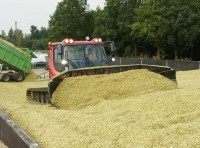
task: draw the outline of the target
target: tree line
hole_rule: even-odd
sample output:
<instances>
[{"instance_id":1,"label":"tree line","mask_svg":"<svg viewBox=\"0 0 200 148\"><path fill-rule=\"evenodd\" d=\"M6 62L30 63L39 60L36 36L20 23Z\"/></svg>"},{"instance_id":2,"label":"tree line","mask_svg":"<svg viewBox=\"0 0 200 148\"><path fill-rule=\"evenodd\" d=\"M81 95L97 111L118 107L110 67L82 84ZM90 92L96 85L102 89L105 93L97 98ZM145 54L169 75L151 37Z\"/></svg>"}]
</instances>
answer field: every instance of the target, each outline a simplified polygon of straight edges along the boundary
<instances>
[{"instance_id":1,"label":"tree line","mask_svg":"<svg viewBox=\"0 0 200 148\"><path fill-rule=\"evenodd\" d=\"M30 34L23 34L23 31L21 29L17 29L13 30L12 28L10 29L7 35L6 34L2 29L2 34L1 32L0 37L14 44L18 47L25 47L34 50L43 50L48 49L47 42L48 44L48 29L44 27L42 27L39 29L38 30L37 26L31 25L30 30Z\"/></svg>"},{"instance_id":2,"label":"tree line","mask_svg":"<svg viewBox=\"0 0 200 148\"><path fill-rule=\"evenodd\" d=\"M23 36L23 43L20 39L17 41L15 35L20 36L20 30L16 30L12 33L8 32L8 39L11 40L11 37L19 46L29 47L32 49L46 49L48 41L61 41L65 38L72 38L76 40L84 40L87 35L91 38L98 37L102 38L104 41L109 40L115 41L117 51L115 56L134 57L139 57L171 59L179 59L200 60L200 46L199 42L200 36L200 0L123 0L105 0L105 7L94 10L90 10L87 0L63 0L59 2L55 11L50 17L49 25L48 29L44 28L39 29L35 26L31 26L31 34Z\"/></svg>"}]
</instances>

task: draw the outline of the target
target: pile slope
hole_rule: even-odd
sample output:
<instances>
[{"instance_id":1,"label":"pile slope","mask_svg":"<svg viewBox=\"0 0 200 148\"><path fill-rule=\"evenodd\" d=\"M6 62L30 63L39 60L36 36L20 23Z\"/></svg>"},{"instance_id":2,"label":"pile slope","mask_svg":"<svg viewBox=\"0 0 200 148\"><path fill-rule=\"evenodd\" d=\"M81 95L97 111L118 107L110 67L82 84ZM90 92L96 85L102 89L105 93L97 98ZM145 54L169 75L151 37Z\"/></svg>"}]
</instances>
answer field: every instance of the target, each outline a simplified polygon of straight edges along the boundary
<instances>
[{"instance_id":1,"label":"pile slope","mask_svg":"<svg viewBox=\"0 0 200 148\"><path fill-rule=\"evenodd\" d=\"M33 82L37 81L37 76L34 72L32 68L27 75L24 81L25 82Z\"/></svg>"},{"instance_id":2,"label":"pile slope","mask_svg":"<svg viewBox=\"0 0 200 148\"><path fill-rule=\"evenodd\" d=\"M56 90L53 95L52 103L56 106L63 109L80 109L89 106L93 106L103 101L108 100L124 99L128 97L132 97L147 93L158 91L174 89L178 86L173 82L161 75L151 72L147 70L131 70L125 72L110 74L99 75L89 76L73 77L64 79L61 83Z\"/></svg>"},{"instance_id":3,"label":"pile slope","mask_svg":"<svg viewBox=\"0 0 200 148\"><path fill-rule=\"evenodd\" d=\"M135 147L139 148L150 147L185 147L190 148L199 147L200 143L200 91L200 70L194 70L196 71L177 72L178 89L159 91L132 96L122 99L110 99L100 102L94 106L88 106L80 109L66 110L58 109L49 105L40 105L40 104L27 101L24 93L27 87L44 87L45 83L41 82L4 83L1 83L0 88L0 108L24 130L39 143L42 148L52 148L57 147L62 148L69 147L90 147L94 148L103 147ZM9 93L11 89L13 93Z\"/></svg>"}]
</instances>

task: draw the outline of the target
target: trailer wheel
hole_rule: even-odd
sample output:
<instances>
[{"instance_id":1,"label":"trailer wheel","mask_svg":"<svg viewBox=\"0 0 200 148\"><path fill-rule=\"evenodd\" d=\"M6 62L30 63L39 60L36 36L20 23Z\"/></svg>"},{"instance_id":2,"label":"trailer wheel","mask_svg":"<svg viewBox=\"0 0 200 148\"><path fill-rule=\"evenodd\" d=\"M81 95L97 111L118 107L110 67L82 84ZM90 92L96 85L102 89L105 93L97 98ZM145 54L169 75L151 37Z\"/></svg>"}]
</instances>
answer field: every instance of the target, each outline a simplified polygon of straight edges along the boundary
<instances>
[{"instance_id":1,"label":"trailer wheel","mask_svg":"<svg viewBox=\"0 0 200 148\"><path fill-rule=\"evenodd\" d=\"M9 82L10 80L11 79L9 74L3 74L2 79L3 82Z\"/></svg>"},{"instance_id":2,"label":"trailer wheel","mask_svg":"<svg viewBox=\"0 0 200 148\"><path fill-rule=\"evenodd\" d=\"M20 82L24 80L25 76L25 74L21 73L15 73L14 78L14 79L16 82Z\"/></svg>"}]
</instances>

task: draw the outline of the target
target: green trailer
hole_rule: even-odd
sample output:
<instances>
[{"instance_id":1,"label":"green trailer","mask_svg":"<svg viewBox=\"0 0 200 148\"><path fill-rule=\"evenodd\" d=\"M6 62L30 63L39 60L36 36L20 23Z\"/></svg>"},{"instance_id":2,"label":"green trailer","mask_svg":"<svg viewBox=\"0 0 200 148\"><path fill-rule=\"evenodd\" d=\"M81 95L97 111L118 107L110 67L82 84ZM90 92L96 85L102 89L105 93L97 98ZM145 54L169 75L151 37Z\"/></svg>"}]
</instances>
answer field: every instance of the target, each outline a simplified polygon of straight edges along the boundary
<instances>
[{"instance_id":1,"label":"green trailer","mask_svg":"<svg viewBox=\"0 0 200 148\"><path fill-rule=\"evenodd\" d=\"M21 49L17 47L11 43L4 40L0 38L0 64L1 62L2 66L0 66L0 80L4 81L6 82L11 80L12 79L16 81L22 81L25 77L28 72L29 74L29 71L31 67L31 60L34 56L34 55L31 50L27 49Z\"/></svg>"}]
</instances>

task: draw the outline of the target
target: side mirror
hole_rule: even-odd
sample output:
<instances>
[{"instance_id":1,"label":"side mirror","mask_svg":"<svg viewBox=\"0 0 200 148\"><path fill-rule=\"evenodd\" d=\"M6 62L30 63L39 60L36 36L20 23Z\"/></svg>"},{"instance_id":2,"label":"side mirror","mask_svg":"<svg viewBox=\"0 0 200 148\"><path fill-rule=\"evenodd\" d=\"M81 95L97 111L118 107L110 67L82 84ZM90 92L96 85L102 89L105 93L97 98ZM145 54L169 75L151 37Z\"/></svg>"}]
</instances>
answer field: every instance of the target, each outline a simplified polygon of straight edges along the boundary
<instances>
[{"instance_id":1,"label":"side mirror","mask_svg":"<svg viewBox=\"0 0 200 148\"><path fill-rule=\"evenodd\" d=\"M110 46L110 49L113 54L115 51L115 46L114 41L105 41L104 44L108 44L109 42Z\"/></svg>"},{"instance_id":2,"label":"side mirror","mask_svg":"<svg viewBox=\"0 0 200 148\"><path fill-rule=\"evenodd\" d=\"M114 52L115 52L115 46L114 41L111 41L110 43L111 51Z\"/></svg>"}]
</instances>

